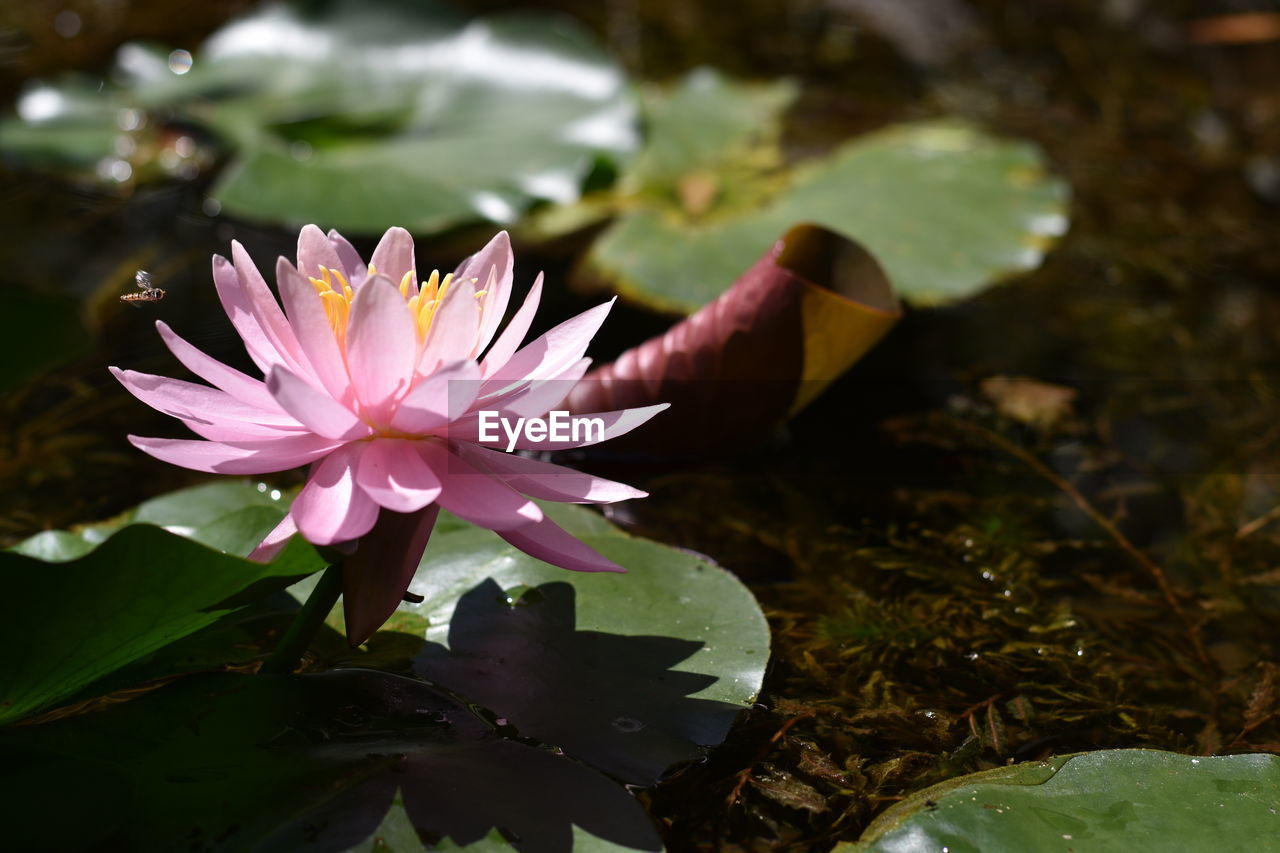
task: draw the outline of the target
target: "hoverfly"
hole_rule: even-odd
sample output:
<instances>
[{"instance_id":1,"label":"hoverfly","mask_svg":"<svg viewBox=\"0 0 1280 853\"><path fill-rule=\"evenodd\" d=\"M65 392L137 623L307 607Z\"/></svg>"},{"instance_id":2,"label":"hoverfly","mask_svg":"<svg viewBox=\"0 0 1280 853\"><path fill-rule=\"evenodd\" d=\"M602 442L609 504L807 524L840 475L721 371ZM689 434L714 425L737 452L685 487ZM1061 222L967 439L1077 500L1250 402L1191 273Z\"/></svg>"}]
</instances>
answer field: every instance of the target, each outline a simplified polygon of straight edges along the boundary
<instances>
[{"instance_id":1,"label":"hoverfly","mask_svg":"<svg viewBox=\"0 0 1280 853\"><path fill-rule=\"evenodd\" d=\"M157 302L165 296L165 291L153 286L151 274L144 270L137 270L135 277L135 283L140 292L136 293L127 293L119 297L120 301L127 304L137 305L143 303Z\"/></svg>"}]
</instances>

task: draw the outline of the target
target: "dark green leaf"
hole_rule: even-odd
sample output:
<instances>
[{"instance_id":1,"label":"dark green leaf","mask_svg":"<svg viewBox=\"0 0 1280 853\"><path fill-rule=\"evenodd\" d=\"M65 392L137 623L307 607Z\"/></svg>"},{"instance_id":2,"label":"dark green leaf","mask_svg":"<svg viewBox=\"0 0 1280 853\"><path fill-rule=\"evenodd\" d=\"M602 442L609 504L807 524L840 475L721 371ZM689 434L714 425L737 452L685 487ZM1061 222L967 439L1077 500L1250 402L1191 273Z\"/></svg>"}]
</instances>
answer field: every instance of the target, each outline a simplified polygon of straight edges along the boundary
<instances>
[{"instance_id":1,"label":"dark green leaf","mask_svg":"<svg viewBox=\"0 0 1280 853\"><path fill-rule=\"evenodd\" d=\"M0 555L0 572L6 591L0 606L0 640L11 652L11 661L0 670L0 722L12 721L71 696L85 686L188 635L320 568L323 563L311 547L299 540L292 543L271 565L261 565L211 548L191 538L229 544L236 553L246 553L283 515L283 506L232 507L227 503L237 491L244 501L252 501L257 489L242 483L218 483L144 504L136 514L154 521L166 520L191 539L145 524L132 524L111 532L114 525L83 529L76 535L63 532L44 533ZM204 498L208 501L203 522L195 522Z\"/></svg>"},{"instance_id":2,"label":"dark green leaf","mask_svg":"<svg viewBox=\"0 0 1280 853\"><path fill-rule=\"evenodd\" d=\"M460 702L420 682L367 670L349 670L306 676L198 675L99 713L0 734L6 792L6 840L25 849L59 849L340 851L362 842L381 825L398 789L402 803L400 844L408 844L414 834L433 842L444 837L462 845L484 840L496 848L495 829L527 853L571 851L577 826L610 842L607 849L660 849L657 837L641 807L616 783L562 756L499 737ZM54 803L77 803L76 820L48 821Z\"/></svg>"}]
</instances>

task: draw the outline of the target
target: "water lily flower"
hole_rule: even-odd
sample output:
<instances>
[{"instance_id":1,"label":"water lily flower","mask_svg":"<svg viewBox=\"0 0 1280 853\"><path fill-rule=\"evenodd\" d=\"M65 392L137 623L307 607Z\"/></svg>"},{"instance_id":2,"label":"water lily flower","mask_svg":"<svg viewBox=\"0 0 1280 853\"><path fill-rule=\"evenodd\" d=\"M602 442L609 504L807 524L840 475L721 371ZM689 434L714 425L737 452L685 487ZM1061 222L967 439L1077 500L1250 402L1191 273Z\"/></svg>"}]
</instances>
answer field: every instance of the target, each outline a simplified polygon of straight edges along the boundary
<instances>
[{"instance_id":1,"label":"water lily flower","mask_svg":"<svg viewBox=\"0 0 1280 853\"><path fill-rule=\"evenodd\" d=\"M501 333L497 334L512 292L513 258L507 234L500 233L450 275L420 280L411 235L399 227L386 231L367 266L347 239L309 224L299 234L296 266L281 256L275 265L280 305L242 245L232 242L231 261L215 255L212 272L221 303L264 379L257 379L211 358L158 321L159 334L178 361L209 385L112 368L119 381L143 402L184 422L201 440L128 437L135 446L161 460L200 471L242 475L263 474L311 464L310 475L284 519L251 556L268 560L295 534L348 554L341 570L349 641L364 641L390 616L408 588L440 509L492 530L518 549L549 563L579 572L623 570L554 523L532 499L601 504L645 495L629 486L485 446L478 440L477 413L487 410L525 418L542 416L560 405L590 364L583 354L613 303L587 310L521 347L541 298L541 275ZM602 420L606 439L628 432L667 406L657 405L588 415ZM596 443L600 434L589 431L575 440L515 444L526 449L556 449Z\"/></svg>"}]
</instances>

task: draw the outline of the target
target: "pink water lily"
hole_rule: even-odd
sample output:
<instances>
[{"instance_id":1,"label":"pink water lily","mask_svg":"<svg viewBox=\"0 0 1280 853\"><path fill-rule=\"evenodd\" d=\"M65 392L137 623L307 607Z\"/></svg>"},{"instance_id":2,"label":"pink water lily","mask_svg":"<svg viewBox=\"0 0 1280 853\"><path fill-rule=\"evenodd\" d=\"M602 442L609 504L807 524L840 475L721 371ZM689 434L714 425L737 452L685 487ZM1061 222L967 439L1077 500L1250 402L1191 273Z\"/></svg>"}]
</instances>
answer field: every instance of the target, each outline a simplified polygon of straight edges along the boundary
<instances>
[{"instance_id":1,"label":"pink water lily","mask_svg":"<svg viewBox=\"0 0 1280 853\"><path fill-rule=\"evenodd\" d=\"M282 257L275 266L282 308L241 244L232 242L232 261L215 255L212 272L220 300L265 382L212 359L158 321L159 334L179 361L209 385L112 368L113 374L142 402L177 418L202 438L193 440L129 436L131 443L160 460L196 470L229 474L261 474L311 464L310 475L284 520L252 555L267 560L295 534L349 553L343 563L343 590L349 640L362 642L388 618L409 586L440 508L494 531L515 547L553 565L580 571L623 571L550 520L532 499L601 504L645 495L626 485L484 446L478 441L477 418L481 409L537 418L558 407L588 366L585 349L607 315L611 302L589 309L521 347L541 298L541 275L504 329L497 334L512 292L513 258L508 237L502 232L449 276L420 279L411 236L400 227L386 231L367 266L346 238L310 225L300 231L296 266ZM628 432L666 407L660 405L588 415L602 420L609 438ZM535 449L557 449L595 443L590 432L581 439L538 443Z\"/></svg>"}]
</instances>

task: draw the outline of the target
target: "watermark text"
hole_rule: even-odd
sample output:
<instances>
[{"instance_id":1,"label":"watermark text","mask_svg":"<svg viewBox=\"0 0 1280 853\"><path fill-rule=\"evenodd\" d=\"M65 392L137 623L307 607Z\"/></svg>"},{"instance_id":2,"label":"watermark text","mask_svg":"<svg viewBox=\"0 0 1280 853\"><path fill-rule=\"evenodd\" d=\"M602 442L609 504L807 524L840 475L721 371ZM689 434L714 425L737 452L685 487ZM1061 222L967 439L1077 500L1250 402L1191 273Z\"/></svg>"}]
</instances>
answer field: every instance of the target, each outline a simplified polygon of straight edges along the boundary
<instances>
[{"instance_id":1,"label":"watermark text","mask_svg":"<svg viewBox=\"0 0 1280 853\"><path fill-rule=\"evenodd\" d=\"M501 442L503 436L499 434L499 428L506 437L506 452L513 452L524 438L523 444L536 444L550 442L594 443L605 441L605 423L603 418L595 417L573 416L569 411L550 411L546 417L520 418L513 419L505 417L498 411L480 410L478 414L478 438L481 443Z\"/></svg>"}]
</instances>

